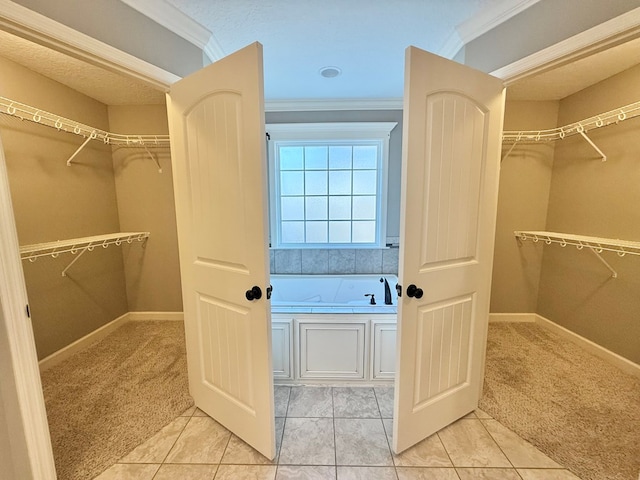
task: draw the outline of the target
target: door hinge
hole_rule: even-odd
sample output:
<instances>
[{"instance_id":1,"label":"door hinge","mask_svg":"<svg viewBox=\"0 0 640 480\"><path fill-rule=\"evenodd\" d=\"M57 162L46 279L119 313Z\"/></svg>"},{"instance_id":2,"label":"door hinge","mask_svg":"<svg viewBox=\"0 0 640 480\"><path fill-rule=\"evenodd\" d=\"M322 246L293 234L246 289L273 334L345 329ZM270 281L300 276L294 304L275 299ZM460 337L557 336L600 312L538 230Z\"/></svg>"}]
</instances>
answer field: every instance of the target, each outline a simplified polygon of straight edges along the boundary
<instances>
[{"instance_id":1,"label":"door hinge","mask_svg":"<svg viewBox=\"0 0 640 480\"><path fill-rule=\"evenodd\" d=\"M30 309L28 303L25 308L26 312L28 318L30 318Z\"/></svg>"}]
</instances>

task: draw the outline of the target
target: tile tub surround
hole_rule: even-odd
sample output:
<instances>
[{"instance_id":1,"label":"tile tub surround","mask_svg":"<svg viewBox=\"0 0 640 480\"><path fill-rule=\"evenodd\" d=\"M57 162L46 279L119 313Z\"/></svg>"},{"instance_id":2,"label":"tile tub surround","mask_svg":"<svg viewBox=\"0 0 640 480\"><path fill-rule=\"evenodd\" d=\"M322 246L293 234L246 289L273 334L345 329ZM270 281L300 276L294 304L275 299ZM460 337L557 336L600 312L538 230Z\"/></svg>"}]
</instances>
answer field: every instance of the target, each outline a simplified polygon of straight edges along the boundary
<instances>
[{"instance_id":1,"label":"tile tub surround","mask_svg":"<svg viewBox=\"0 0 640 480\"><path fill-rule=\"evenodd\" d=\"M575 476L481 411L474 412L397 456L391 452L393 396L393 387L339 387L275 386L276 428L276 457L274 461L268 460L194 406L100 475L95 480L159 480L172 479L193 480L255 479L260 480L415 480L424 479L449 480L497 479L506 480L580 480Z\"/></svg>"},{"instance_id":2,"label":"tile tub surround","mask_svg":"<svg viewBox=\"0 0 640 480\"><path fill-rule=\"evenodd\" d=\"M392 274L397 275L398 269L398 254L399 250L397 247L372 249L270 249L270 269L272 274Z\"/></svg>"}]
</instances>

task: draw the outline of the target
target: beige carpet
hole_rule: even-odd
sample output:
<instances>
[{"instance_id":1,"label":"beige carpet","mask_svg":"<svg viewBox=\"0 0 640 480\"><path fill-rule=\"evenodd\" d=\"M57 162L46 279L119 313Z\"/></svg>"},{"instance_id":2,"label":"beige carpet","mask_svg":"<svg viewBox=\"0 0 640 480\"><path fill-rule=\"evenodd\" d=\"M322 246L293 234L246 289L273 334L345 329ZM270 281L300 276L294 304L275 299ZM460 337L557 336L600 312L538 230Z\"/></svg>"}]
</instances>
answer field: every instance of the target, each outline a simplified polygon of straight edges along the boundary
<instances>
[{"instance_id":1,"label":"beige carpet","mask_svg":"<svg viewBox=\"0 0 640 480\"><path fill-rule=\"evenodd\" d=\"M42 380L57 472L59 480L90 480L189 408L193 403L188 391L183 323L178 321L138 321L125 324L100 342L43 373Z\"/></svg>"},{"instance_id":2,"label":"beige carpet","mask_svg":"<svg viewBox=\"0 0 640 480\"><path fill-rule=\"evenodd\" d=\"M496 323L489 326L484 396L479 407L558 462L584 480L638 480L640 469L640 380L621 371L553 333L533 323Z\"/></svg>"}]
</instances>

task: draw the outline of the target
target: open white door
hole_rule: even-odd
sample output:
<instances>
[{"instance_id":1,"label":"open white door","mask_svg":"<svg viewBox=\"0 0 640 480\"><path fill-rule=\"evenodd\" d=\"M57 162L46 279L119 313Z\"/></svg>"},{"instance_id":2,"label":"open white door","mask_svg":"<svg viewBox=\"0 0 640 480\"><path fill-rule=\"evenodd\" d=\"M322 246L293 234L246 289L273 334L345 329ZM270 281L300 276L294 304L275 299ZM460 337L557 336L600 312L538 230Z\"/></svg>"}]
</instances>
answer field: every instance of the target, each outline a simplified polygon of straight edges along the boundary
<instances>
[{"instance_id":1,"label":"open white door","mask_svg":"<svg viewBox=\"0 0 640 480\"><path fill-rule=\"evenodd\" d=\"M197 406L268 458L275 457L275 441L270 304L268 300L269 272L267 229L267 189L262 62L262 45L255 43L173 84L168 97L168 105L184 310L190 392Z\"/></svg>"},{"instance_id":2,"label":"open white door","mask_svg":"<svg viewBox=\"0 0 640 480\"><path fill-rule=\"evenodd\" d=\"M403 289L398 314L398 358L396 370L393 450L399 453L477 408L482 389L489 305L504 104L504 90L501 80L410 46L406 52L404 106L400 260L399 275Z\"/></svg>"}]
</instances>

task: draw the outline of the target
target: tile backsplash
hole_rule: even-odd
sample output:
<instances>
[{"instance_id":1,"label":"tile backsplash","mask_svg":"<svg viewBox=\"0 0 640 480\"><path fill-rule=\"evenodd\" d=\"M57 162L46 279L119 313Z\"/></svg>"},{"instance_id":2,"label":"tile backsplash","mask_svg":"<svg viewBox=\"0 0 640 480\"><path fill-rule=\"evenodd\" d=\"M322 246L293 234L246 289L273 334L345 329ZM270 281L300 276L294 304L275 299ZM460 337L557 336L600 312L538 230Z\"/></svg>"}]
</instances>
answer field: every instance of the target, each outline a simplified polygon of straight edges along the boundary
<instances>
[{"instance_id":1,"label":"tile backsplash","mask_svg":"<svg viewBox=\"0 0 640 480\"><path fill-rule=\"evenodd\" d=\"M273 274L398 274L398 247L378 249L270 249L270 269Z\"/></svg>"}]
</instances>

